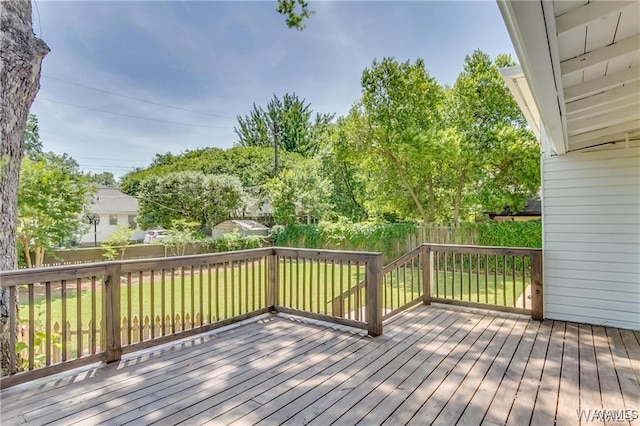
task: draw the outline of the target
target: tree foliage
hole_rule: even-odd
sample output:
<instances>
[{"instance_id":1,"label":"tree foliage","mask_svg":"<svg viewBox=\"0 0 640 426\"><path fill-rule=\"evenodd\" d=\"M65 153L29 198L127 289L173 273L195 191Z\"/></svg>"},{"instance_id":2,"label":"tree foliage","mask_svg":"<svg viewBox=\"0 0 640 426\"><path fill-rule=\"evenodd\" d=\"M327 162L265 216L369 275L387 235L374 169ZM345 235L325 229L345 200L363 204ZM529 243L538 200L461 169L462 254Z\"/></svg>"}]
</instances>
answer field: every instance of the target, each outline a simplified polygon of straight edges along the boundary
<instances>
[{"instance_id":1,"label":"tree foliage","mask_svg":"<svg viewBox=\"0 0 640 426\"><path fill-rule=\"evenodd\" d=\"M29 114L28 119L26 125L24 136L24 151L25 155L33 159L37 158L37 157L43 153L43 143L40 137L37 117L33 114Z\"/></svg>"},{"instance_id":2,"label":"tree foliage","mask_svg":"<svg viewBox=\"0 0 640 426\"><path fill-rule=\"evenodd\" d=\"M207 174L223 174L236 176L250 194L259 195L264 184L274 176L273 171L274 154L273 149L261 147L235 147L225 150L214 148L207 148L189 151L179 155L166 154L158 155L149 168L136 170L125 175L121 178L121 190L130 195L138 195L142 181L153 176L159 177L176 171L195 171ZM280 153L280 169L287 169L303 158L296 153Z\"/></svg>"},{"instance_id":3,"label":"tree foliage","mask_svg":"<svg viewBox=\"0 0 640 426\"><path fill-rule=\"evenodd\" d=\"M52 153L41 154L35 161L27 157L23 159L19 184L17 237L24 254L26 263L29 267L41 265L46 252L57 246L73 241L82 231L82 216L96 190L84 174L79 171L77 163L67 155L59 156Z\"/></svg>"},{"instance_id":4,"label":"tree foliage","mask_svg":"<svg viewBox=\"0 0 640 426\"><path fill-rule=\"evenodd\" d=\"M420 219L426 222L435 220L438 212L435 175L441 146L441 107L443 96L443 89L427 71L422 60L401 63L391 58L385 58L380 62L374 61L371 67L364 70L362 77L362 98L354 106L349 115L341 124L342 128L340 144L352 157L360 159L366 175L368 208L375 214L394 213L410 219Z\"/></svg>"},{"instance_id":5,"label":"tree foliage","mask_svg":"<svg viewBox=\"0 0 640 426\"><path fill-rule=\"evenodd\" d=\"M103 257L109 260L123 259L126 251L127 246L131 243L131 239L135 231L135 230L125 225L118 225L115 232L114 232L102 241L101 245L104 250Z\"/></svg>"},{"instance_id":6,"label":"tree foliage","mask_svg":"<svg viewBox=\"0 0 640 426\"><path fill-rule=\"evenodd\" d=\"M117 182L112 172L102 172L100 173L87 174L88 179L92 182L96 184L111 187L117 187Z\"/></svg>"},{"instance_id":7,"label":"tree foliage","mask_svg":"<svg viewBox=\"0 0 640 426\"><path fill-rule=\"evenodd\" d=\"M318 138L326 129L334 115L316 113L315 118L309 103L294 94L287 93L281 99L274 95L264 108L255 104L249 114L243 117L238 116L238 125L235 129L238 139L238 146L250 146L273 147L277 138L279 148L284 151L297 153L308 157L318 151Z\"/></svg>"},{"instance_id":8,"label":"tree foliage","mask_svg":"<svg viewBox=\"0 0 640 426\"><path fill-rule=\"evenodd\" d=\"M302 31L306 26L303 22L310 17L313 12L308 9L308 2L305 0L278 0L277 12L285 16L285 21L288 27Z\"/></svg>"},{"instance_id":9,"label":"tree foliage","mask_svg":"<svg viewBox=\"0 0 640 426\"><path fill-rule=\"evenodd\" d=\"M139 202L138 217L138 222L143 229L158 226L169 228L175 220L184 219L198 223L202 229L209 229L229 217L232 213L240 211L243 207L246 195L238 178L230 175L208 175L201 172L186 171L169 173L162 176L150 176L140 183L138 195Z\"/></svg>"},{"instance_id":10,"label":"tree foliage","mask_svg":"<svg viewBox=\"0 0 640 426\"><path fill-rule=\"evenodd\" d=\"M500 211L507 206L516 211L520 209L537 193L540 183L539 158L539 147L534 135L528 128L524 117L500 75L499 68L514 65L509 55L498 55L493 62L487 54L478 50L465 58L464 68L447 97L446 108L448 125L457 142L456 161L451 176L454 181L454 199L453 218L456 223L461 214L469 213L470 206L477 205L484 211Z\"/></svg>"},{"instance_id":11,"label":"tree foliage","mask_svg":"<svg viewBox=\"0 0 640 426\"><path fill-rule=\"evenodd\" d=\"M333 189L329 180L323 177L320 172L320 163L312 158L301 162L293 168L284 171L270 181L267 185L269 197L274 210L274 218L278 224L288 224L295 223L298 216L307 216L308 218L323 219L333 210L330 200Z\"/></svg>"}]
</instances>

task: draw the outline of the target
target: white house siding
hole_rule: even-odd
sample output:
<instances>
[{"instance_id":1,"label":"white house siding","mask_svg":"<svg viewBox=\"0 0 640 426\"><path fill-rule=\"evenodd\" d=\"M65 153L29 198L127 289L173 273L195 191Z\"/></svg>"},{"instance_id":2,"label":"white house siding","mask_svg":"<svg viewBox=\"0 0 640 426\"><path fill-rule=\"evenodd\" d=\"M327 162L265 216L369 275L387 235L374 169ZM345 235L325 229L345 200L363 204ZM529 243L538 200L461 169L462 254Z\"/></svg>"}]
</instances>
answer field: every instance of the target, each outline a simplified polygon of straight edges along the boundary
<instances>
[{"instance_id":1,"label":"white house siding","mask_svg":"<svg viewBox=\"0 0 640 426\"><path fill-rule=\"evenodd\" d=\"M544 307L547 318L635 329L640 330L640 148L630 148L587 152L579 152L543 159L542 169L543 179Z\"/></svg>"}]
</instances>

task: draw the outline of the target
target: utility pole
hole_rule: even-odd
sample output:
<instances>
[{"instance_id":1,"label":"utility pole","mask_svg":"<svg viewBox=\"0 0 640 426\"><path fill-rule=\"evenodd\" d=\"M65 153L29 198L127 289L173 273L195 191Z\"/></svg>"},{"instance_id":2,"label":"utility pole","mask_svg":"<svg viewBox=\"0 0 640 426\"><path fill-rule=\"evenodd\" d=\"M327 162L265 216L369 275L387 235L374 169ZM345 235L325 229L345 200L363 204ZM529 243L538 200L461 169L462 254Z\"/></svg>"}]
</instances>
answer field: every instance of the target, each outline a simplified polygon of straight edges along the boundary
<instances>
[{"instance_id":1,"label":"utility pole","mask_svg":"<svg viewBox=\"0 0 640 426\"><path fill-rule=\"evenodd\" d=\"M279 171L278 156L278 148L279 140L278 142L279 130L278 123L275 119L272 124L273 137L274 143L274 176L278 176Z\"/></svg>"}]
</instances>

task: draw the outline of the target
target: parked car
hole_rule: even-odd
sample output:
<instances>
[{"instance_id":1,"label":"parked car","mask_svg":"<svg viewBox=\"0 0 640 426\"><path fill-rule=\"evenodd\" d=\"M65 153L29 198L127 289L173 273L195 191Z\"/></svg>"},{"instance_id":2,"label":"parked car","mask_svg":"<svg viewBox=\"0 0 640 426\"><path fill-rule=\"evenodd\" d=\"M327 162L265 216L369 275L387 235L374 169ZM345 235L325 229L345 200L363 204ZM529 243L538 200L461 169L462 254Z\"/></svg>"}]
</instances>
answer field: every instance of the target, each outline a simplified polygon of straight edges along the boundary
<instances>
[{"instance_id":1,"label":"parked car","mask_svg":"<svg viewBox=\"0 0 640 426\"><path fill-rule=\"evenodd\" d=\"M155 230L151 230L147 231L147 233L144 238L144 244L151 244L157 242L158 242L163 239L166 238L167 231L163 229L157 229Z\"/></svg>"}]
</instances>

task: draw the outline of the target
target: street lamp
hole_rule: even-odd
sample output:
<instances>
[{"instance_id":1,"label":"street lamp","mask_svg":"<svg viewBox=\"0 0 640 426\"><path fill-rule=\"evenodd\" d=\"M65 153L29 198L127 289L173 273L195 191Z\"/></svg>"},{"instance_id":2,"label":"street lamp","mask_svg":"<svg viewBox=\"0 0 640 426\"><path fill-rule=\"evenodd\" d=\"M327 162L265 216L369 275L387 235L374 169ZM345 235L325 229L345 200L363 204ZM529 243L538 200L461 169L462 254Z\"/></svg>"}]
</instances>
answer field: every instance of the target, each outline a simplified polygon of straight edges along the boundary
<instances>
[{"instance_id":1,"label":"street lamp","mask_svg":"<svg viewBox=\"0 0 640 426\"><path fill-rule=\"evenodd\" d=\"M100 217L98 214L94 213L88 213L87 212L86 217L89 222L89 224L93 224L94 228L94 247L97 247L97 225L98 225L100 221Z\"/></svg>"}]
</instances>

